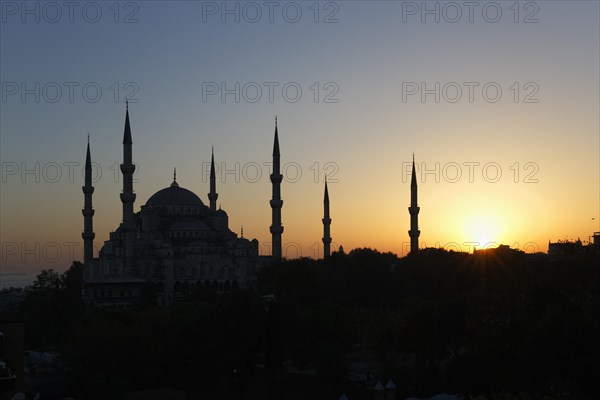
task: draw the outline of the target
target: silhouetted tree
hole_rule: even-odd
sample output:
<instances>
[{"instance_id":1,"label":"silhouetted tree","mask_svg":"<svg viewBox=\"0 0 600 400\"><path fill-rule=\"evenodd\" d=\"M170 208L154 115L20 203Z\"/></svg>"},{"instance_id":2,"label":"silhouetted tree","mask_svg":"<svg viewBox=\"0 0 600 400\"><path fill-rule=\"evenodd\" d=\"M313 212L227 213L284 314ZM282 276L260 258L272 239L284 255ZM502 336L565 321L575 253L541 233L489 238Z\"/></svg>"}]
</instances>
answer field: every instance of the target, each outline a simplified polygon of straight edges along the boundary
<instances>
[{"instance_id":1,"label":"silhouetted tree","mask_svg":"<svg viewBox=\"0 0 600 400\"><path fill-rule=\"evenodd\" d=\"M84 310L81 295L83 276L83 267L81 263L75 261L69 269L61 275L52 269L40 271L31 287L27 292L22 307L22 316L26 326L26 342L28 346L47 348L55 346L63 341L65 332L82 318Z\"/></svg>"}]
</instances>

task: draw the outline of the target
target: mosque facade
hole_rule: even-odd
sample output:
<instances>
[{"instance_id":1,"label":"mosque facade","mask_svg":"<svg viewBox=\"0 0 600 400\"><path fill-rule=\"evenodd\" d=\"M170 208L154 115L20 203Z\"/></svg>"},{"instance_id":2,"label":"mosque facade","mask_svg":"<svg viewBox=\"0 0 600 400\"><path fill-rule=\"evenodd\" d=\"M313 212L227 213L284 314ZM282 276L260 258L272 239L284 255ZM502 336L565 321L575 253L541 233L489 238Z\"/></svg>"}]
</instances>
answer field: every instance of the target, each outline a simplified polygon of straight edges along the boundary
<instances>
[{"instance_id":1,"label":"mosque facade","mask_svg":"<svg viewBox=\"0 0 600 400\"><path fill-rule=\"evenodd\" d=\"M171 184L153 194L138 211L134 212L135 193L133 189L133 174L135 170L132 154L133 145L128 107L127 106L123 139L123 162L120 167L123 178L123 187L120 197L122 208L122 221L103 244L97 258L93 257L93 243L95 236L93 229L94 210L92 203L93 186L90 147L88 142L85 166L84 203L83 213L84 225L82 236L84 243L84 297L92 307L124 308L134 304L148 286L152 286L158 305L168 305L176 303L189 295L201 285L209 287L219 292L231 291L237 288L256 288L257 273L271 258L259 256L259 242L255 239L250 240L239 236L228 228L228 214L217 206L217 199L214 152L211 157L210 186L207 205L193 192L183 187L177 182L175 172ZM279 206L279 222L273 225L273 230L280 235L280 210Z\"/></svg>"}]
</instances>

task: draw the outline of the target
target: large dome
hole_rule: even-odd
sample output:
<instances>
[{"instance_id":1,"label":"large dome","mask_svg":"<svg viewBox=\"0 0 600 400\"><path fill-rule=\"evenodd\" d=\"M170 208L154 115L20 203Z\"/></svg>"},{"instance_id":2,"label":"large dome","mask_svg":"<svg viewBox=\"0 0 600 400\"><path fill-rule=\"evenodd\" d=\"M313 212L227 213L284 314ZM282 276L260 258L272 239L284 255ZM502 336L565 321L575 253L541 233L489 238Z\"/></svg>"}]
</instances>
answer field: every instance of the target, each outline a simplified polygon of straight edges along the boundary
<instances>
[{"instance_id":1,"label":"large dome","mask_svg":"<svg viewBox=\"0 0 600 400\"><path fill-rule=\"evenodd\" d=\"M150 197L146 203L146 206L165 205L182 205L203 206L204 204L198 196L192 192L186 189L179 187L175 182L170 187L160 190Z\"/></svg>"}]
</instances>

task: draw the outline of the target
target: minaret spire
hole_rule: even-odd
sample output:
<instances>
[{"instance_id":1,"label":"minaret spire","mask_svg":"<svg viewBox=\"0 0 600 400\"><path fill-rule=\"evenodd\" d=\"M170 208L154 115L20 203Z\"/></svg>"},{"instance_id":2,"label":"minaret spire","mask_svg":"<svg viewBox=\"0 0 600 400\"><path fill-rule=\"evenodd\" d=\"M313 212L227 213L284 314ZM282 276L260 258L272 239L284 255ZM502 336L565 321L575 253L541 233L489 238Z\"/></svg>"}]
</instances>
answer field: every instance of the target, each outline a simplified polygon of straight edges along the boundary
<instances>
[{"instance_id":1,"label":"minaret spire","mask_svg":"<svg viewBox=\"0 0 600 400\"><path fill-rule=\"evenodd\" d=\"M332 240L330 234L330 228L331 220L329 212L330 210L328 190L327 183L327 178L325 175L324 203L324 216L322 220L323 224L324 235L322 239L324 246L324 258L328 258L330 255L330 245Z\"/></svg>"},{"instance_id":2,"label":"minaret spire","mask_svg":"<svg viewBox=\"0 0 600 400\"><path fill-rule=\"evenodd\" d=\"M92 185L92 171L90 151L90 145L89 132L88 135L88 139L85 166L84 186L82 188L84 195L84 207L82 211L84 218L84 229L81 237L84 239L84 264L85 268L91 268L93 260L93 241L95 237L95 233L93 231L93 222L94 210L92 204L92 195L94 191L94 187Z\"/></svg>"},{"instance_id":3,"label":"minaret spire","mask_svg":"<svg viewBox=\"0 0 600 400\"><path fill-rule=\"evenodd\" d=\"M123 163L119 166L123 175L123 188L120 197L122 204L122 210L123 214L121 227L125 237L124 243L125 249L125 264L127 272L131 272L133 265L133 236L136 229L135 216L133 211L133 207L136 195L133 191L133 174L135 170L135 166L132 161L132 139L128 107L128 101L126 101L126 115L123 139Z\"/></svg>"},{"instance_id":4,"label":"minaret spire","mask_svg":"<svg viewBox=\"0 0 600 400\"><path fill-rule=\"evenodd\" d=\"M216 177L214 159L214 145L211 152L211 159L210 182L210 191L208 196L210 203L210 209L216 212L216 203L218 196L216 192Z\"/></svg>"},{"instance_id":5,"label":"minaret spire","mask_svg":"<svg viewBox=\"0 0 600 400\"><path fill-rule=\"evenodd\" d=\"M126 115L125 126L124 131L123 144L132 144L132 139L130 125L128 109L128 102L126 102Z\"/></svg>"},{"instance_id":6,"label":"minaret spire","mask_svg":"<svg viewBox=\"0 0 600 400\"><path fill-rule=\"evenodd\" d=\"M281 261L282 257L282 241L281 239L284 229L281 222L281 210L283 203L281 199L281 193L280 188L283 177L280 172L280 156L277 121L277 116L275 122L275 128L273 152L273 173L269 176L272 183L272 198L270 201L270 205L272 209L272 223L270 227L270 231L272 235L272 255L273 261L277 263Z\"/></svg>"},{"instance_id":7,"label":"minaret spire","mask_svg":"<svg viewBox=\"0 0 600 400\"><path fill-rule=\"evenodd\" d=\"M417 195L417 183L415 165L414 156L414 152L413 155L412 173L411 180L411 204L409 208L408 208L411 220L409 234L411 243L410 246L410 254L415 256L418 252L419 248L419 241L420 231L418 228L418 216L420 209L418 206Z\"/></svg>"},{"instance_id":8,"label":"minaret spire","mask_svg":"<svg viewBox=\"0 0 600 400\"><path fill-rule=\"evenodd\" d=\"M278 133L277 120L277 116L275 119L275 134L274 139L273 156L280 156L279 144Z\"/></svg>"}]
</instances>

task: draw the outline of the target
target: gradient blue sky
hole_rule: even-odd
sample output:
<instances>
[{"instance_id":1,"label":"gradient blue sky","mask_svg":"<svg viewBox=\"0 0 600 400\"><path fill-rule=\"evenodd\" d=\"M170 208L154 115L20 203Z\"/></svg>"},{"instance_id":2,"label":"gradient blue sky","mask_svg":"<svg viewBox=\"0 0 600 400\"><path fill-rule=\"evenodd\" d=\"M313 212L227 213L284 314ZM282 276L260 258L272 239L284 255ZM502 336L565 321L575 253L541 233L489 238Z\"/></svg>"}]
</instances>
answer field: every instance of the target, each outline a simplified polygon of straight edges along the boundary
<instances>
[{"instance_id":1,"label":"gradient blue sky","mask_svg":"<svg viewBox=\"0 0 600 400\"><path fill-rule=\"evenodd\" d=\"M92 158L102 172L94 193L96 248L120 222L120 177L113 174L120 160L127 82L139 89L130 105L136 172L136 210L156 191L170 184L175 166L180 185L196 192L207 204L208 181L201 174L214 144L216 161L232 171L239 162L239 173L222 176L218 184L219 202L229 215L231 229L259 239L263 254L268 254L270 216L268 166L271 157L274 117L278 114L282 163L292 163L283 186L284 243L289 243L288 255L321 256L323 176L335 172L330 188L333 242L348 249L367 246L404 255L408 242L409 181L403 171L414 151L418 165L432 170L439 163L439 176L420 174L419 190L421 242L424 247L457 243L492 241L546 252L548 240L583 239L599 229L599 3L595 1L545 1L516 3L520 12L515 23L515 2L479 2L471 23L465 6L461 20L453 24L454 9L443 10L445 2L344 1L316 3L320 13L315 24L315 2L277 2L273 22L269 22L268 9L261 1L262 16L256 24L246 20L255 16L242 2L140 1L119 4L116 24L113 1L89 4L86 15L93 19L96 5L103 11L97 23L85 21L82 1L69 22L68 9L58 1L63 16L54 23L55 11L41 2L1 2L0 63L2 94L0 122L2 171L1 210L2 272L37 271L42 268L66 269L73 257L81 259L82 171L87 133L91 135ZM238 104L230 94L223 103L218 94L203 99L203 83L264 85L262 98L254 104L242 96ZM419 95L403 97L403 85L413 82L431 87L455 82L463 88L462 98L455 103L428 95L423 103ZM280 87L293 82L303 89L299 102L285 101ZM481 87L491 81L503 90L495 104L482 98ZM92 82L103 90L97 102L86 101L80 88ZM494 184L495 170L484 178L481 167L492 162L503 174ZM421 23L420 9L440 7L440 23L431 14ZM240 23L228 14L222 23L220 10L240 6ZM264 82L278 82L273 103L269 102ZM31 93L22 98L21 87L33 88L40 83L40 102ZM488 20L499 7L503 14L497 23L488 22L481 11L486 7ZM473 102L469 102L466 82L478 82ZM62 96L53 104L53 81L63 88ZM468 178L467 162L478 162L472 182ZM70 102L65 82L78 82ZM452 183L456 165L461 166L462 178ZM323 101L334 87L336 104ZM78 163L72 180L66 163ZM34 174L22 174L24 168L39 170L39 182ZM296 24L289 21L300 8L303 15ZM537 103L523 102L534 89ZM316 103L313 97L316 81L321 89ZM402 13L415 4L417 15ZM517 103L513 98L516 81L520 91ZM260 178L255 179L256 165L262 165ZM128 14L138 22L123 23ZM303 173L296 181L294 165ZM337 22L323 22L330 13ZM214 5L217 15L205 13ZM534 23L523 22L530 13ZM34 12L23 15L23 6Z\"/></svg>"}]
</instances>

